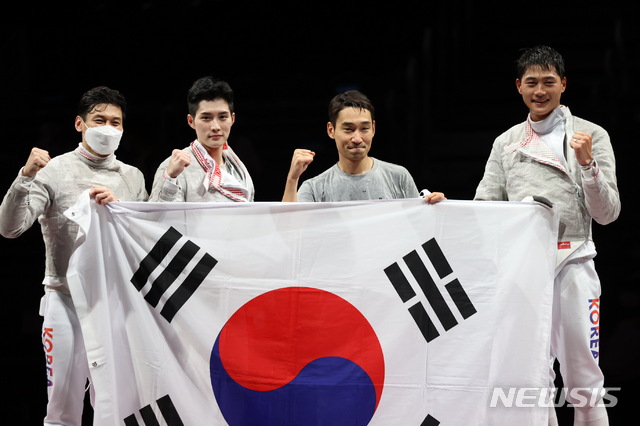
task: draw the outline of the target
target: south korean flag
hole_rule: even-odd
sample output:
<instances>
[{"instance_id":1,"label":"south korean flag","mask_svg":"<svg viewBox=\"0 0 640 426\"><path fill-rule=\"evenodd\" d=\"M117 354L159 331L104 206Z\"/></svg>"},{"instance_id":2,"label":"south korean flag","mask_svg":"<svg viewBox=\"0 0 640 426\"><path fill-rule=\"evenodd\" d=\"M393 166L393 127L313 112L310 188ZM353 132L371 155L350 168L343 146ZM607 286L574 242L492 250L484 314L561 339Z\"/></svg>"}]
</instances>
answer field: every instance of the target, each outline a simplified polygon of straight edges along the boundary
<instances>
[{"instance_id":1,"label":"south korean flag","mask_svg":"<svg viewBox=\"0 0 640 426\"><path fill-rule=\"evenodd\" d=\"M107 207L80 203L68 213L83 229L72 258L68 279L85 338L93 386L98 396L94 408L96 425L299 425L539 425L547 421L547 408L490 408L493 388L547 386L556 222L551 211L530 203L444 201L433 206L417 199L332 203L112 203Z\"/></svg>"}]
</instances>

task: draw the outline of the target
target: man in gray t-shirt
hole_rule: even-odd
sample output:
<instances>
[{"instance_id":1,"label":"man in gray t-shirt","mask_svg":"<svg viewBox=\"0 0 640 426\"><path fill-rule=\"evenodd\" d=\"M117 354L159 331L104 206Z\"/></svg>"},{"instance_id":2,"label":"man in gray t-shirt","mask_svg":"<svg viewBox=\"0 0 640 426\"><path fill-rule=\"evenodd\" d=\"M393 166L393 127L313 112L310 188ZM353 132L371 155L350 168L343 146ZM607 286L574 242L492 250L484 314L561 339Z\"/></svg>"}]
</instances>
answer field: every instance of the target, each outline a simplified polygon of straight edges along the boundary
<instances>
[{"instance_id":1,"label":"man in gray t-shirt","mask_svg":"<svg viewBox=\"0 0 640 426\"><path fill-rule=\"evenodd\" d=\"M324 202L383 199L418 198L420 194L412 177L405 167L375 159L368 155L375 132L374 107L365 95L355 90L351 90L335 96L329 103L329 120L327 130L329 137L335 140L339 158L336 164L319 175L303 182L298 191L298 182L301 175L313 160L315 152L305 149L295 149L282 201ZM433 192L425 195L425 202L435 203L446 198L443 193Z\"/></svg>"},{"instance_id":2,"label":"man in gray t-shirt","mask_svg":"<svg viewBox=\"0 0 640 426\"><path fill-rule=\"evenodd\" d=\"M298 191L298 201L325 202L352 200L415 198L420 196L418 189L407 169L401 166L369 157L372 162L371 169L363 174L348 174L341 170L337 163L319 175L303 182Z\"/></svg>"}]
</instances>

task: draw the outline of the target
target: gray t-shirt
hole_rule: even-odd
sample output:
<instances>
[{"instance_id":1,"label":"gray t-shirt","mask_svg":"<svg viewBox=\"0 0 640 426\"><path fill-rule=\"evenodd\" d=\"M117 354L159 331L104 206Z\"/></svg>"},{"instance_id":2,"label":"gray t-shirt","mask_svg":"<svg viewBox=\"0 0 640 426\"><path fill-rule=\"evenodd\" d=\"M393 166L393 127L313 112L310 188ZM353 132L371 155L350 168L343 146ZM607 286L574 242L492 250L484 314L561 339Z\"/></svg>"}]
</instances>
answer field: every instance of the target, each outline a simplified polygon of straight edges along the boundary
<instances>
[{"instance_id":1,"label":"gray t-shirt","mask_svg":"<svg viewBox=\"0 0 640 426\"><path fill-rule=\"evenodd\" d=\"M369 172L359 175L352 175L344 173L336 164L317 176L306 180L302 183L298 191L298 202L328 202L383 199L415 198L420 196L419 192L413 179L407 169L401 166L373 158L373 167Z\"/></svg>"}]
</instances>

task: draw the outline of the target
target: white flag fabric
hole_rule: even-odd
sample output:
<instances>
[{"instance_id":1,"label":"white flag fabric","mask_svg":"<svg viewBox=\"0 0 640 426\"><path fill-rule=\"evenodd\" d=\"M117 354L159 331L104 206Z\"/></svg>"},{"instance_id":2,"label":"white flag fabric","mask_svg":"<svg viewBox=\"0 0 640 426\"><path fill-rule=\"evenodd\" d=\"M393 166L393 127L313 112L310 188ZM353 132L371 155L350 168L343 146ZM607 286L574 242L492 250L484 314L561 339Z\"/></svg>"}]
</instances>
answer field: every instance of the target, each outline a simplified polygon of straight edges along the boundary
<instances>
[{"instance_id":1,"label":"white flag fabric","mask_svg":"<svg viewBox=\"0 0 640 426\"><path fill-rule=\"evenodd\" d=\"M68 282L82 326L95 393L94 425L221 425L242 426L333 425L426 426L547 425L548 409L536 407L490 407L494 388L548 388L550 327L557 225L552 211L533 203L458 201L450 199L431 206L420 199L329 203L165 203L119 202L100 207L85 196L65 214L80 224L81 232L69 267Z\"/></svg>"}]
</instances>

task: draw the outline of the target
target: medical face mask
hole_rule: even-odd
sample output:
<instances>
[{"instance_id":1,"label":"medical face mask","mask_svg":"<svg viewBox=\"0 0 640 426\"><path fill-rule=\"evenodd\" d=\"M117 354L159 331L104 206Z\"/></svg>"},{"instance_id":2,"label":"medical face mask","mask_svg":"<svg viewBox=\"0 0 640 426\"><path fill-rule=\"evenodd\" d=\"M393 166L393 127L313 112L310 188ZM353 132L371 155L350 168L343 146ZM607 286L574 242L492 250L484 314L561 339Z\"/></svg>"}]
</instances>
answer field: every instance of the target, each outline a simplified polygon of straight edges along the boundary
<instances>
[{"instance_id":1,"label":"medical face mask","mask_svg":"<svg viewBox=\"0 0 640 426\"><path fill-rule=\"evenodd\" d=\"M90 148L96 153L102 155L108 155L113 153L118 148L123 132L116 128L110 125L97 126L93 127L89 127L85 124L87 128L85 134L85 138Z\"/></svg>"}]
</instances>

